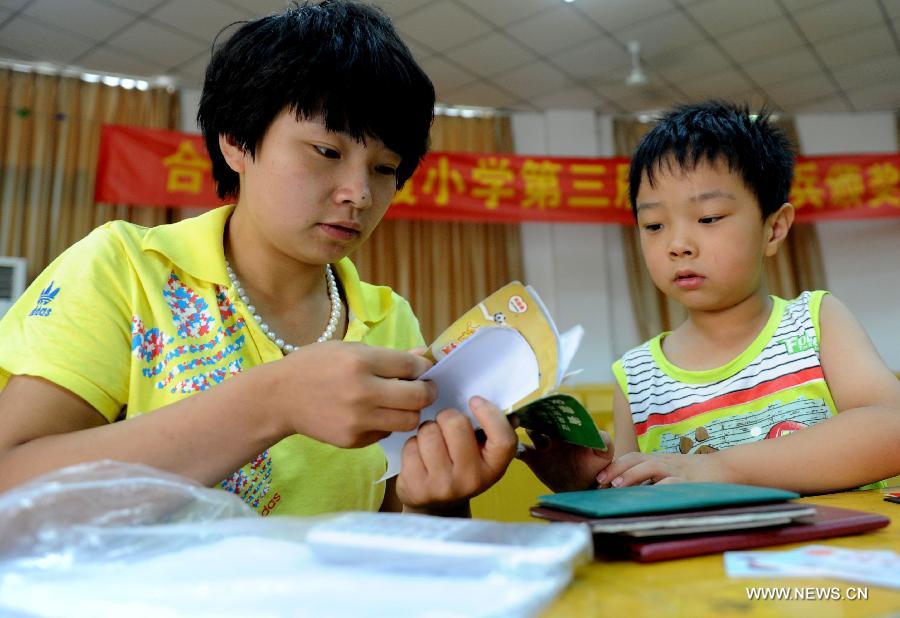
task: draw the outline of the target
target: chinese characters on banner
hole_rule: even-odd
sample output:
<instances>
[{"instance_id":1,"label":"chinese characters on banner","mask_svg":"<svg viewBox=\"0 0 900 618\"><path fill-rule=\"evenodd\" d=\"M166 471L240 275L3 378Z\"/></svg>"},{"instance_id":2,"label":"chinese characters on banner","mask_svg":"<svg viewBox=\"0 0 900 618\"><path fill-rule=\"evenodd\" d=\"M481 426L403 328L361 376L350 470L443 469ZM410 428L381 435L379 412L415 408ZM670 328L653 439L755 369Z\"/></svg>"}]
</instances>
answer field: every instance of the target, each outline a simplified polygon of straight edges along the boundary
<instances>
[{"instance_id":1,"label":"chinese characters on banner","mask_svg":"<svg viewBox=\"0 0 900 618\"><path fill-rule=\"evenodd\" d=\"M101 135L95 193L95 201L152 206L219 206L221 202L216 195L211 173L211 165L202 136L181 132L116 125L103 125Z\"/></svg>"},{"instance_id":2,"label":"chinese characters on banner","mask_svg":"<svg viewBox=\"0 0 900 618\"><path fill-rule=\"evenodd\" d=\"M513 223L527 221L633 224L628 195L628 158L580 158L432 152L395 197L386 218L403 219L472 221ZM201 135L121 126L103 126L96 190L96 201L148 205L204 206L213 207L222 203L215 194L210 164ZM799 222L848 218L900 217L900 154L798 157L791 197Z\"/></svg>"},{"instance_id":3,"label":"chinese characters on banner","mask_svg":"<svg viewBox=\"0 0 900 618\"><path fill-rule=\"evenodd\" d=\"M900 217L900 154L862 155L799 157L796 164L790 199L797 212L797 221L808 222L819 220L856 218Z\"/></svg>"},{"instance_id":4,"label":"chinese characters on banner","mask_svg":"<svg viewBox=\"0 0 900 618\"><path fill-rule=\"evenodd\" d=\"M522 221L628 223L633 221L628 199L628 158L596 159L455 153L430 153L414 175L397 194L386 218L407 219L499 222L513 223Z\"/></svg>"}]
</instances>

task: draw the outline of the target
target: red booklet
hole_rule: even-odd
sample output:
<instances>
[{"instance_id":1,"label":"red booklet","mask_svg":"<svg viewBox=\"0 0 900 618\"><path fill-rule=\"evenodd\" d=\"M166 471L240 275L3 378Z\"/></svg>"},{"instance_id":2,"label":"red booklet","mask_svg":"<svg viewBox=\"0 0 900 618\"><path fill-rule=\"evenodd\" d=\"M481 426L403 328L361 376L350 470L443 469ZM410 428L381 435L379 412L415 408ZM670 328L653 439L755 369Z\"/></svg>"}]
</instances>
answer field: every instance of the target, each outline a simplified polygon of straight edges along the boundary
<instances>
[{"instance_id":1,"label":"red booklet","mask_svg":"<svg viewBox=\"0 0 900 618\"><path fill-rule=\"evenodd\" d=\"M709 554L732 550L739 550L851 535L888 526L890 518L877 514L841 508L815 505L816 514L805 523L793 523L781 526L721 532L650 537L638 537L616 534L594 534L595 554L617 558L626 558L641 562L651 562ZM559 521L591 523L592 518L546 508L534 507L531 513L537 517Z\"/></svg>"}]
</instances>

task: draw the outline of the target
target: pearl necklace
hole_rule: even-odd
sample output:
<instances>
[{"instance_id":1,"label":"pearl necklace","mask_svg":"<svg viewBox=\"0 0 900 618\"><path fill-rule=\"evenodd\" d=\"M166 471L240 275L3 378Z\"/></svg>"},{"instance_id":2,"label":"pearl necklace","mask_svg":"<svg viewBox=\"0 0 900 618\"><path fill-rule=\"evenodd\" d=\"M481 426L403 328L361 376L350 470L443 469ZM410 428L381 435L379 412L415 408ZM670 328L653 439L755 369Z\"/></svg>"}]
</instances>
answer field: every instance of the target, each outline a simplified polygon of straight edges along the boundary
<instances>
[{"instance_id":1,"label":"pearl necklace","mask_svg":"<svg viewBox=\"0 0 900 618\"><path fill-rule=\"evenodd\" d=\"M251 304L250 300L230 265L226 259L226 271L235 289L237 294L245 305L248 311L259 324L261 330L285 353L293 352L301 347L287 343L270 328L267 323L263 322L261 316L257 314L255 306ZM316 342L321 343L327 341L333 337L341 314L342 305L335 277L331 265L326 263L325 267L331 310L329 320L323 333L317 338Z\"/></svg>"}]
</instances>

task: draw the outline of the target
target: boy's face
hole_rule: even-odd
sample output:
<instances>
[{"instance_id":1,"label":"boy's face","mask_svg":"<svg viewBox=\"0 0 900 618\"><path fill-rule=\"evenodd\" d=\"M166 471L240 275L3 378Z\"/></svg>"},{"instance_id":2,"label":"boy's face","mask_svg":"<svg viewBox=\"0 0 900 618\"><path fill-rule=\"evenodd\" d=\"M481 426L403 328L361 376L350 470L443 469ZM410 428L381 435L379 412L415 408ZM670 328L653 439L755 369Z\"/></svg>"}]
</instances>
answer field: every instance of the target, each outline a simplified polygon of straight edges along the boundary
<instances>
[{"instance_id":1,"label":"boy's face","mask_svg":"<svg viewBox=\"0 0 900 618\"><path fill-rule=\"evenodd\" d=\"M654 284L668 296L680 302L689 309L714 310L731 307L752 295L760 288L764 259L767 249L767 226L763 220L757 200L737 173L729 170L726 164L703 161L692 170L684 170L674 163L670 166L667 161L654 172L654 182L651 186L645 173L637 197L637 217L643 254Z\"/></svg>"},{"instance_id":2,"label":"boy's face","mask_svg":"<svg viewBox=\"0 0 900 618\"><path fill-rule=\"evenodd\" d=\"M225 158L240 176L240 192L236 214L248 222L255 240L306 264L321 264L336 261L354 251L368 237L384 215L396 191L396 170L402 158L388 149L377 139L368 136L364 145L346 134L329 132L321 119L298 120L290 110L283 110L275 119L259 144L254 159L242 151Z\"/></svg>"}]
</instances>

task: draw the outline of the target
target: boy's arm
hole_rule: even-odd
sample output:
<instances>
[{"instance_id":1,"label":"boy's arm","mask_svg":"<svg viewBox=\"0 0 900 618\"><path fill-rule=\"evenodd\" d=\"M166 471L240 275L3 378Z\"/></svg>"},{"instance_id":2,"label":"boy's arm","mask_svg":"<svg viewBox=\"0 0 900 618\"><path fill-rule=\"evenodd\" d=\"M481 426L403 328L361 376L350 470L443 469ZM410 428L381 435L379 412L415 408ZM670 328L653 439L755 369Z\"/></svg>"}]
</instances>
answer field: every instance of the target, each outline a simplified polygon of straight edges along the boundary
<instances>
[{"instance_id":1,"label":"boy's arm","mask_svg":"<svg viewBox=\"0 0 900 618\"><path fill-rule=\"evenodd\" d=\"M632 452L639 452L639 447L635 433L629 404L619 384L615 384L613 402L615 445L615 452L620 456Z\"/></svg>"},{"instance_id":2,"label":"boy's arm","mask_svg":"<svg viewBox=\"0 0 900 618\"><path fill-rule=\"evenodd\" d=\"M523 445L521 453L517 455L532 471L539 480L555 492L584 490L597 487L597 475L608 466L613 457L615 449L607 432L599 430L600 436L607 448L603 450L571 444L533 432L529 432L533 445Z\"/></svg>"},{"instance_id":3,"label":"boy's arm","mask_svg":"<svg viewBox=\"0 0 900 618\"><path fill-rule=\"evenodd\" d=\"M618 380L614 387L613 400L614 429L615 457L630 456L631 453L640 453L639 447L634 429L630 406ZM613 472L617 476L616 460L597 473L596 480L599 487L608 487L614 476L609 473Z\"/></svg>"},{"instance_id":4,"label":"boy's arm","mask_svg":"<svg viewBox=\"0 0 900 618\"><path fill-rule=\"evenodd\" d=\"M865 407L884 407L900 410L900 381L886 366L863 328L843 303L831 295L825 295L822 300L820 310L820 358L827 383L839 412Z\"/></svg>"},{"instance_id":5,"label":"boy's arm","mask_svg":"<svg viewBox=\"0 0 900 618\"><path fill-rule=\"evenodd\" d=\"M825 377L839 414L813 426L775 440L766 440L753 445L756 449L743 448L729 456L728 450L721 453L736 482L787 487L806 494L854 487L900 474L900 392L900 383L884 364L863 328L843 303L827 294L820 305L820 357Z\"/></svg>"},{"instance_id":6,"label":"boy's arm","mask_svg":"<svg viewBox=\"0 0 900 618\"><path fill-rule=\"evenodd\" d=\"M675 480L728 482L778 487L809 494L852 488L900 474L900 382L885 366L861 326L845 306L833 297L825 296L820 309L820 356L825 376L840 414L800 431L774 439L764 440L705 455L642 455L632 453L610 466L611 470L621 481L613 485L638 484L648 479L654 481Z\"/></svg>"},{"instance_id":7,"label":"boy's arm","mask_svg":"<svg viewBox=\"0 0 900 618\"><path fill-rule=\"evenodd\" d=\"M613 411L614 415L615 441L611 440L607 432L600 430L601 437L607 446L606 451L568 444L560 440L554 440L538 434L532 435L533 446L525 446L523 451L518 456L530 468L537 478L555 492L584 490L602 485L605 479L605 472L609 467L615 455L634 451L638 449L631 420L630 409L618 383L614 389Z\"/></svg>"}]
</instances>

